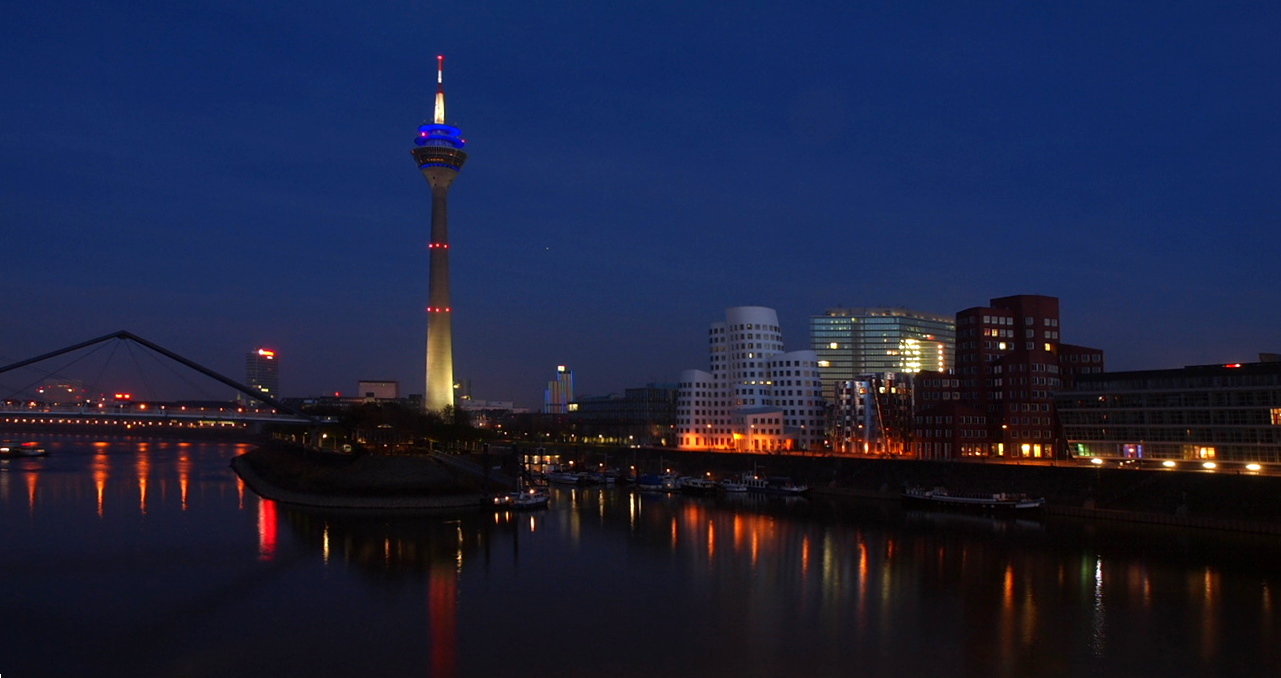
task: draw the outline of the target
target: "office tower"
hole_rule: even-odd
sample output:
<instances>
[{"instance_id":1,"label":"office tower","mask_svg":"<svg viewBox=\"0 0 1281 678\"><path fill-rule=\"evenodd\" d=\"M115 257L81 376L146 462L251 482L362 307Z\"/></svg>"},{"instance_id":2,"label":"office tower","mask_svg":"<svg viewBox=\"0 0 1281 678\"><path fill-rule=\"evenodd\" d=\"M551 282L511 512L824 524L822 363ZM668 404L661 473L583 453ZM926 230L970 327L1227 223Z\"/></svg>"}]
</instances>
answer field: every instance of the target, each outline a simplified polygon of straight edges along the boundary
<instances>
[{"instance_id":1,"label":"office tower","mask_svg":"<svg viewBox=\"0 0 1281 678\"><path fill-rule=\"evenodd\" d=\"M687 449L710 449L754 452L819 449L824 439L823 404L817 357L814 351L785 352L776 311L765 307L746 306L726 309L726 321L711 324L709 332L710 371L688 370L682 373L677 400L677 440L679 447Z\"/></svg>"},{"instance_id":2,"label":"office tower","mask_svg":"<svg viewBox=\"0 0 1281 678\"><path fill-rule=\"evenodd\" d=\"M453 181L467 157L460 129L446 124L443 85L443 56L438 56L438 87L435 100L434 123L421 125L411 155L431 188L431 225L429 249L430 265L427 338L426 345L426 383L424 395L424 408L429 411L440 411L454 404L454 397L450 283L449 278L449 252L447 214L447 194Z\"/></svg>"},{"instance_id":3,"label":"office tower","mask_svg":"<svg viewBox=\"0 0 1281 678\"><path fill-rule=\"evenodd\" d=\"M918 413L913 448L922 457L996 456L1010 458L1061 458L1063 449L1054 402L1054 393L1070 386L1075 375L1099 373L1103 368L1103 351L1060 342L1059 298L1039 295L1018 295L990 300L989 306L968 308L957 313L956 367L953 374L921 373L917 380Z\"/></svg>"},{"instance_id":4,"label":"office tower","mask_svg":"<svg viewBox=\"0 0 1281 678\"><path fill-rule=\"evenodd\" d=\"M280 398L278 360L277 353L273 350L261 347L246 354L246 385L253 389L261 392L267 396L274 399Z\"/></svg>"},{"instance_id":5,"label":"office tower","mask_svg":"<svg viewBox=\"0 0 1281 678\"><path fill-rule=\"evenodd\" d=\"M557 369L556 377L549 382L545 391L543 413L548 414L564 414L568 412L569 403L574 400L573 372L563 365L559 365Z\"/></svg>"},{"instance_id":6,"label":"office tower","mask_svg":"<svg viewBox=\"0 0 1281 678\"><path fill-rule=\"evenodd\" d=\"M944 372L951 368L955 344L955 318L950 316L899 308L884 307L880 308L833 308L809 319L810 345L818 356L824 395L832 399L841 385L867 375L892 373L910 374L923 370Z\"/></svg>"},{"instance_id":7,"label":"office tower","mask_svg":"<svg viewBox=\"0 0 1281 678\"><path fill-rule=\"evenodd\" d=\"M1157 370L1080 374L1072 387L1056 393L1055 405L1061 419L1070 458L1100 457L1124 460L1127 466L1136 467L1251 472L1259 470L1258 464L1281 461L1281 362L1263 361Z\"/></svg>"}]
</instances>

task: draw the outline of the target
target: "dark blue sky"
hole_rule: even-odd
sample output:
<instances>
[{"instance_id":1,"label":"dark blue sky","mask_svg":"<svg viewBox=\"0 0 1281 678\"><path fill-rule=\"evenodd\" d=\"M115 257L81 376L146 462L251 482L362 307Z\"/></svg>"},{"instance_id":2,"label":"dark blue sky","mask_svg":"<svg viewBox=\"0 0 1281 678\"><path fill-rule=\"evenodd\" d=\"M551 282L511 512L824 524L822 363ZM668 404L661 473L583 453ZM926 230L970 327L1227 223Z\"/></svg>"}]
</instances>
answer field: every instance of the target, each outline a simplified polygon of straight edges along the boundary
<instances>
[{"instance_id":1,"label":"dark blue sky","mask_svg":"<svg viewBox=\"0 0 1281 678\"><path fill-rule=\"evenodd\" d=\"M946 314L1015 293L1061 297L1064 341L1104 348L1112 370L1254 360L1260 351L1281 351L1277 298L1281 216L1281 7L1274 3L1045 3L655 2L635 7L596 2L70 2L12 7L0 29L2 278L0 359L19 359L123 328L239 378L245 350L266 343L281 351L285 395L354 390L358 378L397 378L405 391L421 391L427 276L428 190L409 155L416 126L431 114L435 54L445 54L449 121L463 129L471 156L449 198L457 375L471 380L475 397L535 406L557 363L573 367L580 393L603 394L706 366L705 330L730 305L767 305L779 310L789 348L805 348L805 318L830 306L899 305Z\"/></svg>"}]
</instances>

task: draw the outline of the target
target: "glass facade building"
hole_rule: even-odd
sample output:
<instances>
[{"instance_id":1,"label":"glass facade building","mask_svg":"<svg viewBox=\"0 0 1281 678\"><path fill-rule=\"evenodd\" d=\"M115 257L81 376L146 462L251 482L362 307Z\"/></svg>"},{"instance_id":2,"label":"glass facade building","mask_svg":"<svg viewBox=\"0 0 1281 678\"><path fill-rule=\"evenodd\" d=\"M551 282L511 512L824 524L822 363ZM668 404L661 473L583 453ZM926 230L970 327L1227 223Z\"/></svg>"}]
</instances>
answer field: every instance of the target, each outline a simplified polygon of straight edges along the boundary
<instances>
[{"instance_id":1,"label":"glass facade building","mask_svg":"<svg viewBox=\"0 0 1281 678\"><path fill-rule=\"evenodd\" d=\"M1073 388L1055 395L1056 405L1070 452L1075 457L1164 460L1203 463L1234 462L1281 463L1281 362L1186 367L1181 369L1079 375Z\"/></svg>"},{"instance_id":2,"label":"glass facade building","mask_svg":"<svg viewBox=\"0 0 1281 678\"><path fill-rule=\"evenodd\" d=\"M246 354L246 385L272 398L280 398L279 383L278 357L275 350L259 348Z\"/></svg>"},{"instance_id":3,"label":"glass facade building","mask_svg":"<svg viewBox=\"0 0 1281 678\"><path fill-rule=\"evenodd\" d=\"M810 346L818 356L824 395L833 399L840 384L856 380L863 375L892 373L911 374L921 371L947 372L952 366L955 347L956 324L954 316L929 313L900 308L886 307L882 308L833 308L809 319Z\"/></svg>"}]
</instances>

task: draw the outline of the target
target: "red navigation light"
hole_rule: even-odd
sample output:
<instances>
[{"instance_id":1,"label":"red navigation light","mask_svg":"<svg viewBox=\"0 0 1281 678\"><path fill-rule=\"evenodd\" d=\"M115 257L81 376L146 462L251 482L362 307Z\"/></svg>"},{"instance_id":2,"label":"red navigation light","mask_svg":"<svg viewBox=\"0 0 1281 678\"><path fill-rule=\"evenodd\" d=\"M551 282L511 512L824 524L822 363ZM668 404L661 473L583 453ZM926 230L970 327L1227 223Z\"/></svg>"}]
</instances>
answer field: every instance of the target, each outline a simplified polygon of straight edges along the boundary
<instances>
[{"instance_id":1,"label":"red navigation light","mask_svg":"<svg viewBox=\"0 0 1281 678\"><path fill-rule=\"evenodd\" d=\"M1239 368L1243 365L1240 363L1235 363L1233 364L1227 364L1223 366L1226 368Z\"/></svg>"}]
</instances>

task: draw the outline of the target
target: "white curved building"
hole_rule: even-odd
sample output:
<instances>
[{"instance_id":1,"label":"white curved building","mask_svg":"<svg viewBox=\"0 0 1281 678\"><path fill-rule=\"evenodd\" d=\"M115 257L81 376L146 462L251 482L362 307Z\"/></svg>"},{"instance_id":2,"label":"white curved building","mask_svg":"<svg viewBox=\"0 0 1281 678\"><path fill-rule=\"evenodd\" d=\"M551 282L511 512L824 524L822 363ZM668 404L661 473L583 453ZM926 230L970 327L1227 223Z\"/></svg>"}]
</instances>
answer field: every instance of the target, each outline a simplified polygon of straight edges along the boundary
<instances>
[{"instance_id":1,"label":"white curved building","mask_svg":"<svg viewBox=\"0 0 1281 678\"><path fill-rule=\"evenodd\" d=\"M677 423L678 445L684 449L706 449L748 451L770 451L816 449L821 447L824 435L823 415L824 409L816 353L811 350L785 352L776 312L769 308L753 306L727 308L725 321L712 324L708 330L710 371L688 370L682 373L677 402Z\"/></svg>"}]
</instances>

